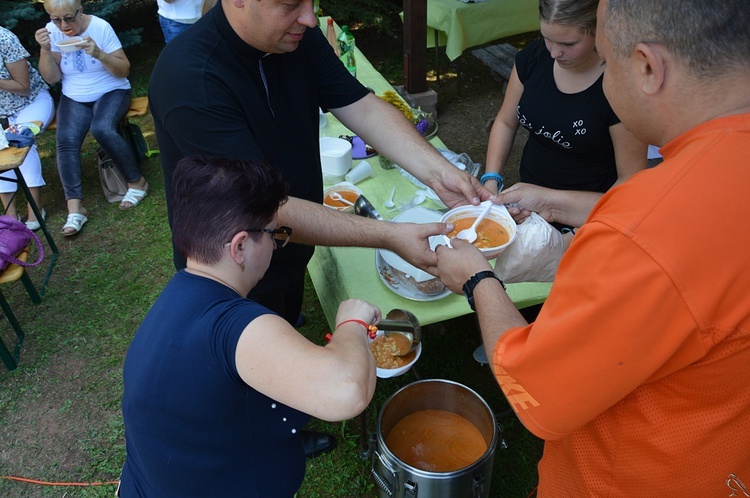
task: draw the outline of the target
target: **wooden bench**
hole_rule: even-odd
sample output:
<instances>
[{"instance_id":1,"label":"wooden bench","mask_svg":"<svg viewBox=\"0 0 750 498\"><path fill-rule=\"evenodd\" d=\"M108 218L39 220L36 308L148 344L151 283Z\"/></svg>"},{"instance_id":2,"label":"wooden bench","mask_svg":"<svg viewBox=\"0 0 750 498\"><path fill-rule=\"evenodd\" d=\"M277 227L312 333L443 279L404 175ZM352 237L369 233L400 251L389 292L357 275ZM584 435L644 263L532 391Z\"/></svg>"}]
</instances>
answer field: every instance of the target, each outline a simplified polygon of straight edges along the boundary
<instances>
[{"instance_id":1,"label":"wooden bench","mask_svg":"<svg viewBox=\"0 0 750 498\"><path fill-rule=\"evenodd\" d=\"M135 97L131 99L130 107L123 119L123 122L120 124L126 124L131 117L136 117L146 115L148 112L148 97ZM56 129L56 116L47 128L47 130L51 130Z\"/></svg>"},{"instance_id":2,"label":"wooden bench","mask_svg":"<svg viewBox=\"0 0 750 498\"><path fill-rule=\"evenodd\" d=\"M511 45L506 43L487 46L472 50L472 54L489 67L496 81L503 83L502 90L504 94L515 62L515 57L518 52L516 48Z\"/></svg>"}]
</instances>

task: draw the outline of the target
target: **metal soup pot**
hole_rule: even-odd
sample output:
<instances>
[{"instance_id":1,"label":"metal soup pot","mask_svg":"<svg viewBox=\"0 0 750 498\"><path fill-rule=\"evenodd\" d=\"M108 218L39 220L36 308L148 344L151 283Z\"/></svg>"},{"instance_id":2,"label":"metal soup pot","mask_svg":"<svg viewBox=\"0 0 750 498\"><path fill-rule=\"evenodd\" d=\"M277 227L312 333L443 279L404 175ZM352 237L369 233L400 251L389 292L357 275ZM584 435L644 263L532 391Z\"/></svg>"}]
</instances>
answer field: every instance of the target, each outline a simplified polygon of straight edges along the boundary
<instances>
[{"instance_id":1,"label":"metal soup pot","mask_svg":"<svg viewBox=\"0 0 750 498\"><path fill-rule=\"evenodd\" d=\"M494 415L487 403L474 391L460 384L448 380L430 379L416 382L403 387L389 398L383 406L378 417L376 440L377 445L374 452L371 471L381 498L413 498L489 498L493 461L498 438L498 430ZM488 447L484 454L469 466L450 472L431 472L412 467L395 456L385 443L390 430L405 416L420 410L444 410L462 416L474 425L482 435Z\"/></svg>"}]
</instances>

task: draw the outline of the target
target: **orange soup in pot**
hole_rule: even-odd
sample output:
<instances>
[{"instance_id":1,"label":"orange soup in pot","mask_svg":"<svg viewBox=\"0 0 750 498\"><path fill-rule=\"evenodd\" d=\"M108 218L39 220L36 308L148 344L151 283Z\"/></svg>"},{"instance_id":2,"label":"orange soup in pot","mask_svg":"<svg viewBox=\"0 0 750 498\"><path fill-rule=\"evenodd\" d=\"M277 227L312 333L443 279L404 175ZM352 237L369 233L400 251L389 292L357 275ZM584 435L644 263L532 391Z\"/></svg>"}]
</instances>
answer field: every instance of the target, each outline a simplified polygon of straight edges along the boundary
<instances>
[{"instance_id":1,"label":"orange soup in pot","mask_svg":"<svg viewBox=\"0 0 750 498\"><path fill-rule=\"evenodd\" d=\"M479 249L497 247L507 243L510 239L510 236L505 228L498 222L490 218L485 217L479 224L476 229L477 237L473 244ZM470 216L451 221L455 226L454 230L448 234L448 238L454 238L460 231L470 228L478 216Z\"/></svg>"},{"instance_id":2,"label":"orange soup in pot","mask_svg":"<svg viewBox=\"0 0 750 498\"><path fill-rule=\"evenodd\" d=\"M467 419L455 413L438 409L427 409L413 412L398 421L388 433L385 443L395 456L408 465L423 470L433 472L452 472L469 466L482 457L488 448L487 443L478 429Z\"/></svg>"}]
</instances>

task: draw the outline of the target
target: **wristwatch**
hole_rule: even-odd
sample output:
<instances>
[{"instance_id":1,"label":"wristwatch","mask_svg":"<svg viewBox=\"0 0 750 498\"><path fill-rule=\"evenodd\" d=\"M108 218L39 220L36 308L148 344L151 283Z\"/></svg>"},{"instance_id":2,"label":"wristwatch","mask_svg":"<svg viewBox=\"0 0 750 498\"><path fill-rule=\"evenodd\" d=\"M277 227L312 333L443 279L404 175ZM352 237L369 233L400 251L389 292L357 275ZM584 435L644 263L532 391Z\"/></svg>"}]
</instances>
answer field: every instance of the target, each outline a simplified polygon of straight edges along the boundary
<instances>
[{"instance_id":1,"label":"wristwatch","mask_svg":"<svg viewBox=\"0 0 750 498\"><path fill-rule=\"evenodd\" d=\"M507 289L505 284L491 269L478 272L470 278L467 281L463 286L463 292L469 304L470 308L474 311L476 311L474 301L473 291L479 282L486 278L494 278L501 284L504 290Z\"/></svg>"}]
</instances>

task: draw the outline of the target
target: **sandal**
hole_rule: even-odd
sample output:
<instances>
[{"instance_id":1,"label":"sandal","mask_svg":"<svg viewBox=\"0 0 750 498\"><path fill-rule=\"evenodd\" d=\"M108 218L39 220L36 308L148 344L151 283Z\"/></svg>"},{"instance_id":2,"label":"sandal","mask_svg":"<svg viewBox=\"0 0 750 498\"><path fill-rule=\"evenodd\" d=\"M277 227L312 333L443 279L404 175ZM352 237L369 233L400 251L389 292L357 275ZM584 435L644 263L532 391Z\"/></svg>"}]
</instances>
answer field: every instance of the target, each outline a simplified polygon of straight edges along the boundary
<instances>
[{"instance_id":1,"label":"sandal","mask_svg":"<svg viewBox=\"0 0 750 498\"><path fill-rule=\"evenodd\" d=\"M30 230L35 231L41 228L41 224L39 220L31 221L27 220L25 223L26 227ZM42 207L41 216L42 220L46 220L46 210Z\"/></svg>"},{"instance_id":2,"label":"sandal","mask_svg":"<svg viewBox=\"0 0 750 498\"><path fill-rule=\"evenodd\" d=\"M70 213L67 218L66 224L62 228L61 232L63 236L71 236L75 235L80 232L83 226L88 220L84 213ZM73 229L68 231L65 229Z\"/></svg>"},{"instance_id":3,"label":"sandal","mask_svg":"<svg viewBox=\"0 0 750 498\"><path fill-rule=\"evenodd\" d=\"M144 190L132 188L128 188L128 189L119 206L119 210L128 210L134 208L144 199L148 192L148 185L147 183ZM130 206L124 206L125 203L130 203Z\"/></svg>"}]
</instances>

